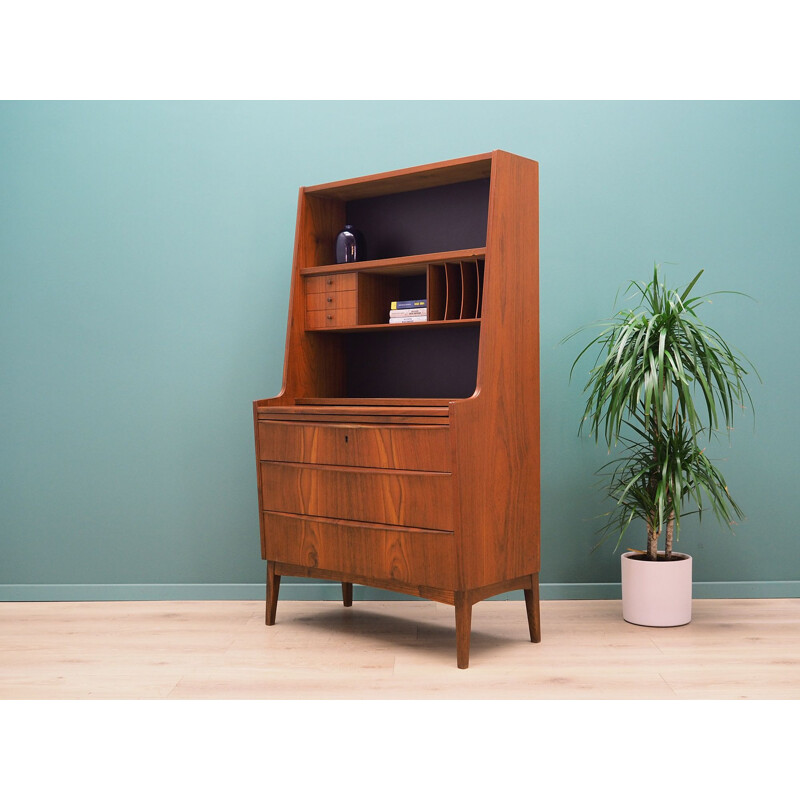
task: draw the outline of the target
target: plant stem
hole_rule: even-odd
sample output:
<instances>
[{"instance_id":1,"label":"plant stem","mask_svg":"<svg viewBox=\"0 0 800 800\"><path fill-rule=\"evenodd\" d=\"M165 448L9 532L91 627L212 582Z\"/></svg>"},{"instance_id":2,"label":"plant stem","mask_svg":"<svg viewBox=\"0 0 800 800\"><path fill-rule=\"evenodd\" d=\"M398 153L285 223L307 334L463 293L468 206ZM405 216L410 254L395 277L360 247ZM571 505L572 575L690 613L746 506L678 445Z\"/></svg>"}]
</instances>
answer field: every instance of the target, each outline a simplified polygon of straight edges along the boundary
<instances>
[{"instance_id":1,"label":"plant stem","mask_svg":"<svg viewBox=\"0 0 800 800\"><path fill-rule=\"evenodd\" d=\"M671 511L667 522L665 544L665 559L669 559L672 555L673 539L673 535L675 519L674 511Z\"/></svg>"},{"instance_id":2,"label":"plant stem","mask_svg":"<svg viewBox=\"0 0 800 800\"><path fill-rule=\"evenodd\" d=\"M648 560L657 560L657 554L658 540L660 533L660 527L658 513L657 509L653 508L651 512L652 516L647 525L648 542L647 547ZM658 482L658 472L654 469L650 471L649 480L649 494L652 502L654 503ZM657 441L658 432L655 420L652 424L651 435L651 441ZM658 455L657 448L653 444L653 453L654 461L657 462Z\"/></svg>"},{"instance_id":3,"label":"plant stem","mask_svg":"<svg viewBox=\"0 0 800 800\"><path fill-rule=\"evenodd\" d=\"M657 550L659 533L659 529L657 525L657 520L648 522L647 529L648 538L647 547L647 558L650 560L657 560Z\"/></svg>"}]
</instances>

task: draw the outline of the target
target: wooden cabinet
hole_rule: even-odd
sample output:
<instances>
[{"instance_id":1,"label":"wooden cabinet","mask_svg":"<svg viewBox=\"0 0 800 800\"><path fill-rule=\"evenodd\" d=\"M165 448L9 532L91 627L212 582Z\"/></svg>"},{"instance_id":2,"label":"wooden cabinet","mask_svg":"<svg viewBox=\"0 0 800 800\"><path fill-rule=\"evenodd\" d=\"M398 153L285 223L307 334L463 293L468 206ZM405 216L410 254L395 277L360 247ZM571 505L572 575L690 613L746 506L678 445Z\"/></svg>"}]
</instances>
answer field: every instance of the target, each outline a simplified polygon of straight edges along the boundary
<instances>
[{"instance_id":1,"label":"wooden cabinet","mask_svg":"<svg viewBox=\"0 0 800 800\"><path fill-rule=\"evenodd\" d=\"M503 151L300 189L283 382L279 396L254 402L254 413L262 557L267 561L267 625L274 624L281 575L321 578L341 582L345 605L352 605L352 584L370 585L454 605L458 667L468 667L471 607L480 600L515 589L524 589L531 642L540 640L538 586L540 573L538 258L538 163ZM335 265L334 238L347 222L364 233L369 261ZM426 300L427 316L422 321L389 323L392 301Z\"/></svg>"}]
</instances>

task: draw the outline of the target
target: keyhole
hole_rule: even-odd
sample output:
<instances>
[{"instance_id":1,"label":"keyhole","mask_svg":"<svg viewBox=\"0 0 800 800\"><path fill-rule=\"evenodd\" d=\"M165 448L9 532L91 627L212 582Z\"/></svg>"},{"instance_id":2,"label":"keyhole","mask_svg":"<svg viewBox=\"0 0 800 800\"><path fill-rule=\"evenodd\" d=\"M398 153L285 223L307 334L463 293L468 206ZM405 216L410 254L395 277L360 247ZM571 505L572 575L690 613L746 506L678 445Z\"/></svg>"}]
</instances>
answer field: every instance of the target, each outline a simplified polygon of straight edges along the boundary
<instances>
[{"instance_id":1,"label":"keyhole","mask_svg":"<svg viewBox=\"0 0 800 800\"><path fill-rule=\"evenodd\" d=\"M348 443L349 439L348 435L345 435L345 443Z\"/></svg>"}]
</instances>

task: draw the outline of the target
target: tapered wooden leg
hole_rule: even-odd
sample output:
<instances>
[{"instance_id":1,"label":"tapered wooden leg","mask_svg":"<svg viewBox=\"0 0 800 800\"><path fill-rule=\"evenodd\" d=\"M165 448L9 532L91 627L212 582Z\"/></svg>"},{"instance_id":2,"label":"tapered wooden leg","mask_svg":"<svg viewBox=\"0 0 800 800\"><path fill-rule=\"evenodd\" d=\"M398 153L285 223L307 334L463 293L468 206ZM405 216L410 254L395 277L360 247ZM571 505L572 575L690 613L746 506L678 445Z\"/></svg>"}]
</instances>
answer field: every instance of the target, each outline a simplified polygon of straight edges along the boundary
<instances>
[{"instance_id":1,"label":"tapered wooden leg","mask_svg":"<svg viewBox=\"0 0 800 800\"><path fill-rule=\"evenodd\" d=\"M469 659L471 624L472 605L466 593L464 592L455 592L455 615L457 650L457 665L459 669L466 669L469 665Z\"/></svg>"},{"instance_id":2,"label":"tapered wooden leg","mask_svg":"<svg viewBox=\"0 0 800 800\"><path fill-rule=\"evenodd\" d=\"M524 593L530 636L531 641L537 643L541 641L541 627L540 616L539 593L539 574L535 573L531 575L531 589L524 589Z\"/></svg>"},{"instance_id":3,"label":"tapered wooden leg","mask_svg":"<svg viewBox=\"0 0 800 800\"><path fill-rule=\"evenodd\" d=\"M266 616L265 621L267 626L274 625L280 584L280 575L276 574L274 562L267 562L267 569L266 598Z\"/></svg>"},{"instance_id":4,"label":"tapered wooden leg","mask_svg":"<svg viewBox=\"0 0 800 800\"><path fill-rule=\"evenodd\" d=\"M343 603L346 608L352 606L353 600L353 584L349 582L342 582L342 591Z\"/></svg>"}]
</instances>

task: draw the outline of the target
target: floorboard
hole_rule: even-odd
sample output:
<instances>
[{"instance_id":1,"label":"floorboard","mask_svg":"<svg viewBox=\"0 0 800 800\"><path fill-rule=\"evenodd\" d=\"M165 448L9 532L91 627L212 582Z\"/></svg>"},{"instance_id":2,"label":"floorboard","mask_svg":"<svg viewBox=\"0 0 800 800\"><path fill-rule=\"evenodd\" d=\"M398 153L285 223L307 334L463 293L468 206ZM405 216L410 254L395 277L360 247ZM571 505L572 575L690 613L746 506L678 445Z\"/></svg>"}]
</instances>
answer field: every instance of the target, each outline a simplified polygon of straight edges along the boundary
<instances>
[{"instance_id":1,"label":"floorboard","mask_svg":"<svg viewBox=\"0 0 800 800\"><path fill-rule=\"evenodd\" d=\"M264 626L262 602L212 601L45 603L0 603L0 699L215 699L800 699L800 599L694 600L692 624L680 628L658 629L630 625L621 619L621 603L616 600L542 602L542 643L530 643L523 601L482 602L473 608L470 669L456 669L453 608L430 602L355 602L351 609L330 601L279 603L275 627Z\"/></svg>"}]
</instances>

